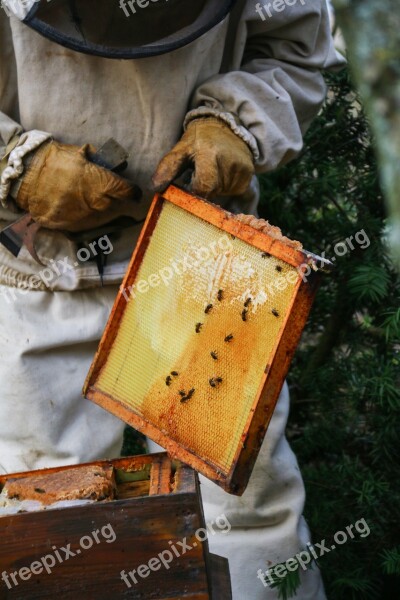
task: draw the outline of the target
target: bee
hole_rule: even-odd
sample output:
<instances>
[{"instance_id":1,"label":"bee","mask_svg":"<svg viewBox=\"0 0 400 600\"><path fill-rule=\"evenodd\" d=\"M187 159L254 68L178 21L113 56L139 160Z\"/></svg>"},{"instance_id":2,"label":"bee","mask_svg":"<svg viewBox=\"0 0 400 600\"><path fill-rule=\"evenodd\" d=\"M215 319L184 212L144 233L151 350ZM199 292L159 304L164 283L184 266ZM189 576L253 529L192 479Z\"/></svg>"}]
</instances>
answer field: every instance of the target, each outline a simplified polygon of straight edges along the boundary
<instances>
[{"instance_id":1,"label":"bee","mask_svg":"<svg viewBox=\"0 0 400 600\"><path fill-rule=\"evenodd\" d=\"M220 377L213 377L215 378L211 378L209 381L210 386L214 388L218 385L223 382L223 379Z\"/></svg>"},{"instance_id":2,"label":"bee","mask_svg":"<svg viewBox=\"0 0 400 600\"><path fill-rule=\"evenodd\" d=\"M192 388L185 396L181 398L181 402L183 403L186 402L191 399L195 391L195 388Z\"/></svg>"},{"instance_id":3,"label":"bee","mask_svg":"<svg viewBox=\"0 0 400 600\"><path fill-rule=\"evenodd\" d=\"M227 335L224 339L224 341L229 343L234 337L233 334L231 334Z\"/></svg>"},{"instance_id":4,"label":"bee","mask_svg":"<svg viewBox=\"0 0 400 600\"><path fill-rule=\"evenodd\" d=\"M231 233L231 238L234 239L236 239L236 237L232 234Z\"/></svg>"},{"instance_id":5,"label":"bee","mask_svg":"<svg viewBox=\"0 0 400 600\"><path fill-rule=\"evenodd\" d=\"M171 371L171 375L175 377L176 377L180 374L176 371Z\"/></svg>"},{"instance_id":6,"label":"bee","mask_svg":"<svg viewBox=\"0 0 400 600\"><path fill-rule=\"evenodd\" d=\"M271 256L268 252L262 252L261 256L263 257L261 258L267 258Z\"/></svg>"},{"instance_id":7,"label":"bee","mask_svg":"<svg viewBox=\"0 0 400 600\"><path fill-rule=\"evenodd\" d=\"M203 323L200 323L200 322L196 324L195 329L196 333L200 333L201 328L203 327Z\"/></svg>"},{"instance_id":8,"label":"bee","mask_svg":"<svg viewBox=\"0 0 400 600\"><path fill-rule=\"evenodd\" d=\"M220 289L218 291L217 298L219 302L220 300L220 303L223 299L223 291L224 290Z\"/></svg>"},{"instance_id":9,"label":"bee","mask_svg":"<svg viewBox=\"0 0 400 600\"><path fill-rule=\"evenodd\" d=\"M272 313L275 317L279 317L279 313L276 309L272 309L271 313L272 311Z\"/></svg>"},{"instance_id":10,"label":"bee","mask_svg":"<svg viewBox=\"0 0 400 600\"><path fill-rule=\"evenodd\" d=\"M213 359L216 360L218 359L218 356L216 351L212 351L210 354Z\"/></svg>"},{"instance_id":11,"label":"bee","mask_svg":"<svg viewBox=\"0 0 400 600\"><path fill-rule=\"evenodd\" d=\"M247 309L243 309L242 313L241 314L242 319L244 322L247 321L248 310Z\"/></svg>"},{"instance_id":12,"label":"bee","mask_svg":"<svg viewBox=\"0 0 400 600\"><path fill-rule=\"evenodd\" d=\"M250 297L244 302L244 307L246 307L246 308L251 304L252 300Z\"/></svg>"},{"instance_id":13,"label":"bee","mask_svg":"<svg viewBox=\"0 0 400 600\"><path fill-rule=\"evenodd\" d=\"M169 376L167 376L165 382L167 386L170 386L172 382L172 378L169 374Z\"/></svg>"},{"instance_id":14,"label":"bee","mask_svg":"<svg viewBox=\"0 0 400 600\"><path fill-rule=\"evenodd\" d=\"M276 266L276 271L281 272L283 271L281 270L283 270L281 266L277 265L279 266Z\"/></svg>"},{"instance_id":15,"label":"bee","mask_svg":"<svg viewBox=\"0 0 400 600\"><path fill-rule=\"evenodd\" d=\"M186 396L186 392L183 390L179 390L178 394L179 394L182 398Z\"/></svg>"},{"instance_id":16,"label":"bee","mask_svg":"<svg viewBox=\"0 0 400 600\"><path fill-rule=\"evenodd\" d=\"M213 307L213 305L212 304L208 304L207 307L206 307L204 312L206 313L204 314L209 314Z\"/></svg>"}]
</instances>

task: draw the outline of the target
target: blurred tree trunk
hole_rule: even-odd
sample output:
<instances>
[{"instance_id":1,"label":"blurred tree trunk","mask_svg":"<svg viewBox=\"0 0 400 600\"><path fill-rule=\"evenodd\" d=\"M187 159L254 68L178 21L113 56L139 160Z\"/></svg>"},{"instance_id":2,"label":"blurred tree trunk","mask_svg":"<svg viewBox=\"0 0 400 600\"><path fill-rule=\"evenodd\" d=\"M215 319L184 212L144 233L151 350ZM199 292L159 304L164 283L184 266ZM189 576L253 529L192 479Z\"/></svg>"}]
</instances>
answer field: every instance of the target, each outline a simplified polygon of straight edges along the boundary
<instances>
[{"instance_id":1,"label":"blurred tree trunk","mask_svg":"<svg viewBox=\"0 0 400 600\"><path fill-rule=\"evenodd\" d=\"M345 39L351 68L364 101L376 142L377 153L380 164L381 182L385 193L392 222L392 227L390 243L398 266L400 267L400 11L399 0L334 0L337 22Z\"/></svg>"}]
</instances>

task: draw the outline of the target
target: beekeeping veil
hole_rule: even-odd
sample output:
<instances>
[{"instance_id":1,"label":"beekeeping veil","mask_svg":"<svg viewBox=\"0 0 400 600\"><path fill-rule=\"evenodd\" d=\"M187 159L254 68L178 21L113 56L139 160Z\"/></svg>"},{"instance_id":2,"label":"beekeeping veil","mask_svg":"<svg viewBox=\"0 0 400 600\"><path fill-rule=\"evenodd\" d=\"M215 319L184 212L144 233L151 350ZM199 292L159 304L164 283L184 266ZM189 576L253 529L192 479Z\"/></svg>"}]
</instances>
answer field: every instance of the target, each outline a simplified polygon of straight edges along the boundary
<instances>
[{"instance_id":1,"label":"beekeeping veil","mask_svg":"<svg viewBox=\"0 0 400 600\"><path fill-rule=\"evenodd\" d=\"M48 39L76 51L109 58L142 58L167 53L189 44L223 20L235 4L235 0L2 0L4 9Z\"/></svg>"}]
</instances>

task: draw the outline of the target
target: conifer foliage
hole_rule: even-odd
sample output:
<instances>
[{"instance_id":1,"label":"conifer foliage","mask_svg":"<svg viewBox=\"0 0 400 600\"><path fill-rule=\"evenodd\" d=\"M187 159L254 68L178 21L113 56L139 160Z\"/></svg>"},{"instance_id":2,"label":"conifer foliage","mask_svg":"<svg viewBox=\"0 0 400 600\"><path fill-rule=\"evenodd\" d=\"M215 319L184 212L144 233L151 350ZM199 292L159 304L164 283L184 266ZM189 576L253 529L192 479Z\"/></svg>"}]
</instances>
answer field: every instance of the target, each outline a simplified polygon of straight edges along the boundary
<instances>
[{"instance_id":1,"label":"conifer foliage","mask_svg":"<svg viewBox=\"0 0 400 600\"><path fill-rule=\"evenodd\" d=\"M273 173L261 177L262 197L260 215L281 228L286 235L301 241L307 249L336 260L333 275L325 275L289 376L292 402L292 411L287 433L300 464L307 491L305 515L312 531L313 540L331 539L336 532L363 518L371 530L369 537L351 539L319 560L329 600L369 600L394 598L400 587L400 418L400 286L398 277L390 260L385 233L385 208L379 182L377 165L368 124L348 73L345 69L340 74L326 74L330 92L324 108L307 133L304 150L299 158ZM292 598L299 578L297 571L276 582L281 598Z\"/></svg>"}]
</instances>

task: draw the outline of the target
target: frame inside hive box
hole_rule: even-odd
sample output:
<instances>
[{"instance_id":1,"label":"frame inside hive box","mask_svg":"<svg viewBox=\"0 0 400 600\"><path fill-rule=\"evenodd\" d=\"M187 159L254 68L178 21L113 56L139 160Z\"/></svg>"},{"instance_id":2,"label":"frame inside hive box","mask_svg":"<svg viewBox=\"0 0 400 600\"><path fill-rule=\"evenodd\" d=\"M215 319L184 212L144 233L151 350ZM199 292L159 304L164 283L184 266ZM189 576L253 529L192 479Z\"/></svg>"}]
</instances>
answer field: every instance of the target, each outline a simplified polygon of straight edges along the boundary
<instances>
[{"instance_id":1,"label":"frame inside hive box","mask_svg":"<svg viewBox=\"0 0 400 600\"><path fill-rule=\"evenodd\" d=\"M0 559L0 598L50 600L61 596L67 600L79 598L114 599L126 598L164 600L182 598L205 600L232 599L228 560L209 553L206 533L229 532L229 523L222 515L206 527L200 497L197 473L189 467L171 459L164 453L160 453L12 474L0 475L0 528L1 532ZM78 490L80 498L89 498L89 490L83 483L88 481L88 471L100 477L104 472L113 484L113 492L109 497L84 504L65 499L67 491ZM37 498L39 490L45 506L25 505L27 496ZM62 502L54 505L50 490L57 491Z\"/></svg>"},{"instance_id":2,"label":"frame inside hive box","mask_svg":"<svg viewBox=\"0 0 400 600\"><path fill-rule=\"evenodd\" d=\"M330 262L303 250L301 244L283 237L280 231L255 218L234 215L217 206L171 186L164 194L155 196L142 232L84 387L85 396L119 417L165 448L171 456L179 458L232 493L241 495L247 484L315 294L320 270L330 266Z\"/></svg>"}]
</instances>

